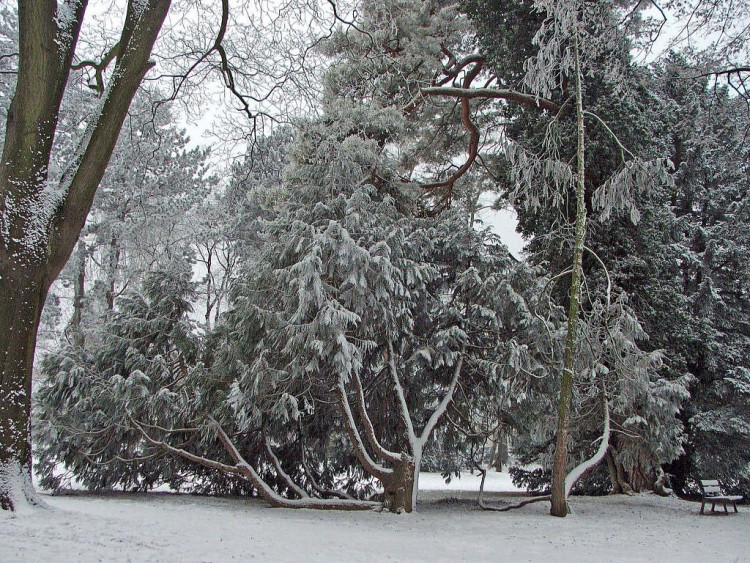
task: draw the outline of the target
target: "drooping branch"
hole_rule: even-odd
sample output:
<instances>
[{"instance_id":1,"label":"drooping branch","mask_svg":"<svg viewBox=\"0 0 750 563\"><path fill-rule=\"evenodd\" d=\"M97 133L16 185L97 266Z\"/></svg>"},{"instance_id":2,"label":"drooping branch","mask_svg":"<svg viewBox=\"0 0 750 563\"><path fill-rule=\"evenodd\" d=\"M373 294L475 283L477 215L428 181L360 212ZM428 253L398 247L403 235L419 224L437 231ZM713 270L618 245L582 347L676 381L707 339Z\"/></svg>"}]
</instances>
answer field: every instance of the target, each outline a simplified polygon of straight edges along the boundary
<instances>
[{"instance_id":1,"label":"drooping branch","mask_svg":"<svg viewBox=\"0 0 750 563\"><path fill-rule=\"evenodd\" d=\"M266 436L264 438L264 443L268 456L272 463L278 475L282 478L289 488L295 492L300 498L310 498L310 497L305 490L294 482L293 480L283 469L280 461L274 452L271 445L270 439Z\"/></svg>"},{"instance_id":2,"label":"drooping branch","mask_svg":"<svg viewBox=\"0 0 750 563\"><path fill-rule=\"evenodd\" d=\"M150 444L163 449L173 454L208 468L213 469L242 478L250 482L267 503L274 507L287 508L298 508L333 510L371 510L380 508L380 503L369 501L342 499L316 499L312 498L288 499L280 495L269 486L239 452L232 441L217 421L208 417L226 451L234 461L236 465L230 465L197 455L154 438L147 433L141 424L134 420L130 413L126 411L126 415L131 423Z\"/></svg>"}]
</instances>

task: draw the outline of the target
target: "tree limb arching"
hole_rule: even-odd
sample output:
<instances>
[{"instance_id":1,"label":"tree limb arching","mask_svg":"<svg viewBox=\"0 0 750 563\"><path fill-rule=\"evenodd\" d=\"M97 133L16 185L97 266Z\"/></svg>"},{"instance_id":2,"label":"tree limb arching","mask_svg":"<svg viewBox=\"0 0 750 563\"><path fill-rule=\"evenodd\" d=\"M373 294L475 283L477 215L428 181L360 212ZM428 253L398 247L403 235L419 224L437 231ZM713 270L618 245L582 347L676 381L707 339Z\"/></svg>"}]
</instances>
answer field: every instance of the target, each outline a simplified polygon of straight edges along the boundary
<instances>
[{"instance_id":1,"label":"tree limb arching","mask_svg":"<svg viewBox=\"0 0 750 563\"><path fill-rule=\"evenodd\" d=\"M368 452L359 434L347 395L345 384L343 378L339 378L336 390L343 416L343 420L346 431L352 443L355 455L360 462L369 473L381 481L388 479L392 475L393 471L374 461Z\"/></svg>"},{"instance_id":2,"label":"tree limb arching","mask_svg":"<svg viewBox=\"0 0 750 563\"><path fill-rule=\"evenodd\" d=\"M310 495L292 479L287 472L283 470L280 460L273 450L270 440L267 436L264 436L264 443L268 456L272 463L278 475L282 478L289 488L295 492L302 499L310 498Z\"/></svg>"},{"instance_id":3,"label":"tree limb arching","mask_svg":"<svg viewBox=\"0 0 750 563\"><path fill-rule=\"evenodd\" d=\"M604 417L602 435L599 439L600 443L599 447L595 453L588 459L578 465L569 472L565 479L565 488L566 502L572 488L581 477L604 459L609 449L611 430L609 405L607 397L606 388L604 385L602 390L603 398ZM529 504L552 500L552 495L547 495L541 496L519 502L515 504L500 507L486 504L483 499L484 486L486 474L486 469L480 468L480 472L482 472L482 477L478 499L478 506L484 510L502 512L520 508Z\"/></svg>"},{"instance_id":4,"label":"tree limb arching","mask_svg":"<svg viewBox=\"0 0 750 563\"><path fill-rule=\"evenodd\" d=\"M237 476L251 483L265 501L273 507L284 508L329 510L376 510L382 507L378 502L349 499L320 499L308 497L297 499L287 499L272 489L243 457L227 434L216 420L209 417L210 422L217 434L220 441L236 465L230 465L200 456L151 437L127 410L126 415L130 422L150 444L163 449L170 453L211 469Z\"/></svg>"},{"instance_id":5,"label":"tree limb arching","mask_svg":"<svg viewBox=\"0 0 750 563\"><path fill-rule=\"evenodd\" d=\"M367 411L364 393L361 380L358 374L353 373L350 378L355 389L356 397L356 407L360 418L364 426L364 432L372 449L377 455L390 463L397 463L403 460L400 454L388 450L381 445L377 437L371 420Z\"/></svg>"}]
</instances>

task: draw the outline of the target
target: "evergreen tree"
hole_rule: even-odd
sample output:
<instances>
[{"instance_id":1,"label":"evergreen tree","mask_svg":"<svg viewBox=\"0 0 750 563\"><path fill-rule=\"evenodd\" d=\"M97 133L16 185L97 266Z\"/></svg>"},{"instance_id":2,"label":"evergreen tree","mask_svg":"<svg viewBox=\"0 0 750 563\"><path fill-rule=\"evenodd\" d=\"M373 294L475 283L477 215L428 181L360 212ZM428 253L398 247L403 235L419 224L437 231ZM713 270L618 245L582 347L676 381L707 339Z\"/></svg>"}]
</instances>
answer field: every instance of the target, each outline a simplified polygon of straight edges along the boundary
<instances>
[{"instance_id":1,"label":"evergreen tree","mask_svg":"<svg viewBox=\"0 0 750 563\"><path fill-rule=\"evenodd\" d=\"M674 416L684 394L685 379L659 379L654 361L646 371L630 368L609 354L613 348L633 355L632 362L649 364L649 354L642 353L647 337L633 315L638 314L627 304L628 290L612 266L621 247L602 244L600 233L617 232L640 219L637 202L646 188L663 189L668 179L657 157L665 157L658 147L639 142L655 132L659 122L650 119L649 97L638 83L640 71L629 62L628 41L614 22L623 22L610 5L576 5L565 11L546 3L513 3L482 10L475 2L464 5L477 23L482 50L491 58L500 83L510 84L521 77L539 93L550 96L564 109L552 116L524 107L508 106L511 172L506 182L508 193L522 196L516 201L522 231L531 237L532 260L548 264L552 272L572 272L574 288L580 283L566 262L573 253L573 223L603 207L601 218L611 220L601 226L587 220L585 247L577 229L575 239L587 290L580 300L582 323L574 364L578 384L587 387L587 373L600 373L601 384L612 394L612 427L638 436L638 445L625 446L617 433L607 451L607 460L619 470L613 473L613 487L619 491L624 465L636 483L624 485L638 489L653 484L660 463L673 459L680 451L681 435ZM535 53L533 58L517 59L514 68L500 53L511 40L520 52ZM569 319L576 315L572 306L578 298L561 282L555 293L556 301L571 304ZM596 327L613 323L622 328L623 347ZM586 123L585 168L572 171L565 163L582 160L581 134ZM583 71L586 80L576 97L570 92ZM629 217L610 217L613 206L628 212ZM584 432L589 422L576 419L574 432ZM581 102L575 121L571 115L574 101ZM633 449L650 452L644 456L619 451ZM574 145L564 140L579 137L577 157ZM640 382L634 387L623 384L627 380ZM650 393L660 398L643 401ZM519 193L518 183L530 189ZM579 182L577 193L572 190L576 178ZM533 156L540 149L545 158ZM565 28L573 35L563 38ZM541 188L549 183L554 189ZM633 154L631 146L640 147Z\"/></svg>"},{"instance_id":2,"label":"evergreen tree","mask_svg":"<svg viewBox=\"0 0 750 563\"><path fill-rule=\"evenodd\" d=\"M722 479L726 487L748 488L748 366L749 339L748 326L748 296L747 228L748 150L746 141L747 121L746 106L742 100L728 95L727 90L710 87L708 80L688 81L674 79L694 71L684 58L673 55L658 68L654 87L662 97L674 120L667 137L671 157L675 164L675 188L665 203L671 212L671 228L667 234L672 255L672 282L677 305L657 309L649 317L653 336L669 352L674 367L692 374L691 400L682 413L688 436L685 455L669 468L679 489L687 493L697 480L710 474ZM678 314L681 322L672 322Z\"/></svg>"}]
</instances>

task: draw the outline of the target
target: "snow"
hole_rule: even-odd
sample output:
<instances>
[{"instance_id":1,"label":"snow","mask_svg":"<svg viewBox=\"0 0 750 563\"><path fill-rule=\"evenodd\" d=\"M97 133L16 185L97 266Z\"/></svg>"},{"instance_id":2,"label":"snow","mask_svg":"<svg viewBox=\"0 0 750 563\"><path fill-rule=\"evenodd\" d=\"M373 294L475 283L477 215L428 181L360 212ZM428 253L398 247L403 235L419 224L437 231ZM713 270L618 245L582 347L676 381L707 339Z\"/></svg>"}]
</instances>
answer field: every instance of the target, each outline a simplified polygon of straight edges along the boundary
<instances>
[{"instance_id":1,"label":"snow","mask_svg":"<svg viewBox=\"0 0 750 563\"><path fill-rule=\"evenodd\" d=\"M433 500L439 495L453 497L456 483L473 486L471 478L452 481L449 491L426 490L418 513L407 515L384 513L269 509L261 500L217 498L158 493L60 496L46 498L51 508L26 511L21 514L0 513L0 560L4 562L47 561L217 561L248 559L267 561L540 561L649 561L750 561L750 510L742 505L738 514L699 516L699 504L647 494L633 496L573 497L570 502L575 513L563 519L548 516L548 503L533 504L511 513L482 512L470 501ZM508 475L493 474L489 487L502 490ZM442 482L438 475L423 474L421 481L424 487Z\"/></svg>"},{"instance_id":2,"label":"snow","mask_svg":"<svg viewBox=\"0 0 750 563\"><path fill-rule=\"evenodd\" d=\"M448 484L439 473L420 472L420 498L434 498L431 492L448 491L454 493L478 493L481 482L481 474L464 472L458 477L453 476ZM525 490L515 486L507 472L488 471L485 481L485 492L521 492ZM476 494L468 497L476 499Z\"/></svg>"}]
</instances>

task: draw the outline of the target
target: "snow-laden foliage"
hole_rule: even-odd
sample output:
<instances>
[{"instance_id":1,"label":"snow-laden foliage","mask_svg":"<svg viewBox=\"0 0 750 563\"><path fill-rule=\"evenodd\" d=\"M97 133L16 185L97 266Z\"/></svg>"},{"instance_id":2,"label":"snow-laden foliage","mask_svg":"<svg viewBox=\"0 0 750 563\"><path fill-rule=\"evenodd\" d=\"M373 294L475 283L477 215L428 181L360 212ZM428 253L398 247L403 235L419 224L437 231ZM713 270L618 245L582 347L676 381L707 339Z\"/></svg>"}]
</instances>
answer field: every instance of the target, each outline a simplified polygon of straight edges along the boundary
<instances>
[{"instance_id":1,"label":"snow-laden foliage","mask_svg":"<svg viewBox=\"0 0 750 563\"><path fill-rule=\"evenodd\" d=\"M186 318L191 309L190 301L195 295L189 263L175 263L171 269L151 272L145 277L143 292L130 292L118 300L118 309L109 313L98 342L83 349L76 346L68 346L46 357L41 367L44 378L36 396L38 469L44 486L58 487L68 475L59 473L61 463L73 477L84 485L96 489L119 486L131 489L147 489L161 482L179 483L180 468L160 451L147 447L139 433L131 426L128 417L147 418L153 423L175 428L175 421L191 420L189 392L191 382L206 377L198 361L201 348L194 334L194 325ZM190 431L174 434L180 441L192 439Z\"/></svg>"},{"instance_id":2,"label":"snow-laden foliage","mask_svg":"<svg viewBox=\"0 0 750 563\"><path fill-rule=\"evenodd\" d=\"M712 93L722 111L710 111L705 87L682 86L666 68L658 78L631 62L629 33L644 30L637 3L505 2L502 7L466 0L467 19L453 3L389 0L361 3L316 47L328 63L318 115L260 139L232 170L226 191L203 198L214 181L205 174L206 151L187 151L187 139L163 112L147 127L134 118L106 177L67 277L75 292L71 342L46 358L38 401L41 469L45 483L56 486L67 474L93 487L148 488L160 482L197 491L247 492L254 488L277 505L326 507L324 498L372 495L380 479L386 507L409 510L421 463L446 473L480 467L488 440L512 439L515 456L547 467L551 460L566 335L564 309L571 301L569 269L574 247L582 259L581 307L569 371L576 374L570 432L571 465L604 451L609 470L593 475L584 489L624 491L651 487L662 465L685 453L672 471L684 476L719 476L730 486L747 475L748 447L747 238L738 226L747 224L747 152L739 140L735 102L723 92ZM479 193L499 186L517 208L529 245L529 263L514 261L500 242L477 224ZM53 167L71 157L78 122L63 111ZM572 243L576 208L589 214L586 237ZM544 468L518 478L541 485L549 479ZM585 131L585 175L576 145L577 133ZM469 89L495 93L487 98L464 96ZM498 89L520 89L515 97L496 96ZM580 96L571 96L576 77L583 79Z\"/></svg>"},{"instance_id":3,"label":"snow-laden foliage","mask_svg":"<svg viewBox=\"0 0 750 563\"><path fill-rule=\"evenodd\" d=\"M353 110L343 104L331 110L331 117L300 126L292 147L283 187L275 198L273 217L261 222L257 239L264 242L259 256L246 257L231 295L231 308L205 345L202 358L193 336L181 350L188 333L150 324L159 344L142 342L141 324L160 307L161 294L123 299L109 322L93 364L109 373L86 380L69 374L93 370L87 359L53 355L44 366L51 383L40 395L40 409L52 423L44 428L59 439L44 438L47 478L61 460L77 475L95 485L149 486L159 479L179 486L183 475L180 462L158 477L145 463L127 466L119 459L149 458L155 451L131 425L134 420L160 439L212 459L225 459L207 421L216 420L244 454L282 491L294 492L277 471L268 471L275 450L285 471L311 494L316 487L332 488L343 483L351 494L371 492L372 467L362 467L358 456L371 445L352 443L351 424L367 429L367 419L382 447L398 456L418 457L448 407L470 413L475 399L498 405L512 402L516 391L546 376L545 359L552 354L555 320L540 312L536 297L544 283L532 270L511 258L506 248L488 232L475 230L460 207L432 217L414 217L407 185L396 189L368 184L374 170L384 179L395 166L376 139L397 140L399 118L389 111ZM110 404L100 406L101 418L82 422L93 409L85 400L76 408L82 394L61 408L56 392L94 384L82 395L109 398ZM176 381L160 363L183 362L188 375ZM115 431L118 450L85 439ZM375 463L377 477L390 475L382 460ZM59 423L60 413L70 413L69 423ZM87 463L100 450L99 464ZM85 441L70 449L71 440ZM268 439L269 451L259 454ZM165 292L170 284L155 285ZM227 478L217 474L217 484Z\"/></svg>"},{"instance_id":4,"label":"snow-laden foliage","mask_svg":"<svg viewBox=\"0 0 750 563\"><path fill-rule=\"evenodd\" d=\"M287 197L276 218L265 224L262 237L274 242L242 277L232 296L237 307L227 316L220 362L235 378L228 400L242 429L262 427L287 437L296 424L320 466L336 465L351 457L352 446L344 436L346 429L337 400L338 386L358 379L364 389L369 418L385 448L395 452L409 452L411 435L422 432L435 407L447 395L460 356L466 357L459 381L460 402L470 408L472 400L484 393L508 392L516 380L545 375L540 356L549 345L543 321L532 313L534 275L510 258L505 247L487 233L476 232L459 209L430 218L414 218L400 211L413 204L394 200L385 186L381 192L363 181L372 169L388 169L380 149L368 134L389 135L391 130L364 112L350 112L330 122L312 123L300 133L286 178Z\"/></svg>"},{"instance_id":5,"label":"snow-laden foliage","mask_svg":"<svg viewBox=\"0 0 750 563\"><path fill-rule=\"evenodd\" d=\"M687 490L691 483L712 476L721 479L725 486L747 490L750 467L747 463L750 447L747 375L750 345L748 297L750 293L747 226L750 219L747 203L748 174L747 115L745 103L722 89L714 90L707 80L684 84L674 77L697 72L683 57L673 56L657 69L654 88L662 98L672 120L668 146L676 167L674 191L669 196L669 220L663 249L656 265L669 258L675 296L663 306L657 303L649 320L653 334L668 351L673 368L692 374L691 400L681 414L688 434L686 454L670 468L680 489ZM663 323L664 316L679 319L679 323Z\"/></svg>"},{"instance_id":6,"label":"snow-laden foliage","mask_svg":"<svg viewBox=\"0 0 750 563\"><path fill-rule=\"evenodd\" d=\"M621 18L620 7L607 3L543 2L515 3L487 11L468 1L467 8L480 28L479 40L504 82L521 75L532 93L554 100L560 109L543 115L538 109L509 108L508 143L498 169L508 197L519 212L523 232L535 236L529 248L533 261L546 265L559 281L551 296L559 304L570 304L570 315L581 315L581 326L576 329L571 370L575 375L571 428L574 458L596 451L590 444L600 436L604 418L601 395L609 397L608 407L614 432L607 460L623 474L623 465L638 482L636 488L649 487L660 464L670 461L682 452L682 433L676 415L686 397L687 378L665 379L659 373L661 362L659 353L649 353L648 337L627 302L630 293L605 271L611 265L606 251L597 242L600 231L607 232L606 220L619 221L623 211L633 224L639 221L638 197L670 185L669 160L655 151L630 149L632 139L651 126L639 87L627 88L639 76L628 55L628 42L617 25ZM538 436L518 448L524 461L549 461L552 427L540 411L532 417L541 423ZM531 56L511 67L498 50L510 34ZM538 26L511 27L517 18L538 22ZM612 473L612 487L618 491L622 480ZM601 225L591 222L591 210L596 211ZM584 291L580 300L575 292L581 282ZM564 419L561 399L560 420Z\"/></svg>"}]
</instances>

